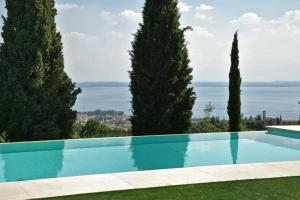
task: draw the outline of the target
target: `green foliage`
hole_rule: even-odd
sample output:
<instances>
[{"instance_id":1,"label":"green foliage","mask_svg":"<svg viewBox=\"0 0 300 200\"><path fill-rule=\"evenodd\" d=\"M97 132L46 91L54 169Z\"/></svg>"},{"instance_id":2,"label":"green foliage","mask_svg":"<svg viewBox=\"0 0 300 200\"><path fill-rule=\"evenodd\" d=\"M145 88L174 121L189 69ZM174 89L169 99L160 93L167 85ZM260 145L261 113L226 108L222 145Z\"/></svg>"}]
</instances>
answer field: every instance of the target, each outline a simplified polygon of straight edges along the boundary
<instances>
[{"instance_id":1,"label":"green foliage","mask_svg":"<svg viewBox=\"0 0 300 200\"><path fill-rule=\"evenodd\" d=\"M128 133L122 129L118 128L110 128L103 124L97 119L89 119L85 125L83 126L82 124L78 123L76 123L76 125L73 130L74 130L73 135L74 133L74 138L88 138L103 137L111 137L124 136L128 136ZM78 133L79 133L79 137L78 137Z\"/></svg>"},{"instance_id":2,"label":"green foliage","mask_svg":"<svg viewBox=\"0 0 300 200\"><path fill-rule=\"evenodd\" d=\"M192 78L192 69L189 65L190 61L188 57L188 52L184 36L184 32L189 29L181 29L179 21L180 17L177 5L177 0L168 0L162 1L146 0L143 13L143 22L135 35L134 43L132 43L133 49L130 53L132 64L130 74L131 81L130 86L130 90L132 94L132 108L133 114L131 118L132 128L133 135L162 134L178 134L187 131L191 124L192 109L195 101L195 94L190 86Z\"/></svg>"},{"instance_id":3,"label":"green foliage","mask_svg":"<svg viewBox=\"0 0 300 200\"><path fill-rule=\"evenodd\" d=\"M255 117L244 118L243 121L244 126L248 129L246 130L254 130L258 131L262 130L266 130L266 124L265 119L264 121L260 115L258 115Z\"/></svg>"},{"instance_id":4,"label":"green foliage","mask_svg":"<svg viewBox=\"0 0 300 200\"><path fill-rule=\"evenodd\" d=\"M219 132L227 132L229 129L229 121L225 119L220 120L218 117L212 117L210 118L205 118L193 123L189 131L191 133L200 133ZM241 131L257 131L266 130L266 128L267 122L264 120L259 116L256 117L242 118L241 127ZM272 124L267 124L270 125L274 125Z\"/></svg>"},{"instance_id":5,"label":"green foliage","mask_svg":"<svg viewBox=\"0 0 300 200\"><path fill-rule=\"evenodd\" d=\"M4 41L0 48L0 132L6 132L8 141L40 140L43 139L60 139L69 138L72 130L72 126L76 117L76 112L71 109L75 103L77 95L80 91L71 80L64 71L64 61L62 51L61 35L56 30L55 18L56 14L55 4L54 0L40 1L30 1L6 0L7 17L3 17L4 23L2 35Z\"/></svg>"},{"instance_id":6,"label":"green foliage","mask_svg":"<svg viewBox=\"0 0 300 200\"><path fill-rule=\"evenodd\" d=\"M210 101L205 107L204 110L204 118L211 118L212 112L214 111L215 107Z\"/></svg>"},{"instance_id":7,"label":"green foliage","mask_svg":"<svg viewBox=\"0 0 300 200\"><path fill-rule=\"evenodd\" d=\"M239 59L238 38L238 33L236 32L234 36L234 39L232 44L231 59L231 65L229 77L229 97L227 111L228 109L229 121L229 130L232 132L236 131L240 131L242 129L241 124L241 101L240 97L241 89L240 91L241 84L241 80L239 66Z\"/></svg>"},{"instance_id":8,"label":"green foliage","mask_svg":"<svg viewBox=\"0 0 300 200\"><path fill-rule=\"evenodd\" d=\"M215 108L213 104L210 102L205 106L204 111L204 118L199 120L198 122L192 124L191 128L189 130L190 133L199 133L218 132L223 132L228 131L228 121L224 119L221 120L217 117L212 117L212 114Z\"/></svg>"},{"instance_id":9,"label":"green foliage","mask_svg":"<svg viewBox=\"0 0 300 200\"><path fill-rule=\"evenodd\" d=\"M2 143L6 142L5 137L6 139L6 135L4 131L3 133L0 133L0 143Z\"/></svg>"},{"instance_id":10,"label":"green foliage","mask_svg":"<svg viewBox=\"0 0 300 200\"><path fill-rule=\"evenodd\" d=\"M72 139L79 139L82 137L80 136L84 127L84 126L81 122L77 122L77 121L73 124L72 131Z\"/></svg>"},{"instance_id":11,"label":"green foliage","mask_svg":"<svg viewBox=\"0 0 300 200\"><path fill-rule=\"evenodd\" d=\"M81 132L80 136L84 138L87 137L95 137L101 134L102 133L106 132L107 128L104 124L100 123L100 121L96 119L91 119L87 121L87 122L83 128Z\"/></svg>"}]
</instances>

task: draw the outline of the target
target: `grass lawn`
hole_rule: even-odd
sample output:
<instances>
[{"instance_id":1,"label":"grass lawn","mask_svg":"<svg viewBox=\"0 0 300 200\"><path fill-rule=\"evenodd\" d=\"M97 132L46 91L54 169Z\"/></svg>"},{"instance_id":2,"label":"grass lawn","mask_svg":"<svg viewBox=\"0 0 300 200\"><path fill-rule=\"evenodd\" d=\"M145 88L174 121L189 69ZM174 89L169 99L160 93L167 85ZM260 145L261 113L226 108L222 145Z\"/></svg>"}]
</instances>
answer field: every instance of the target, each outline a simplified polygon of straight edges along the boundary
<instances>
[{"instance_id":1,"label":"grass lawn","mask_svg":"<svg viewBox=\"0 0 300 200\"><path fill-rule=\"evenodd\" d=\"M51 198L48 200L156 200L160 199L165 200L203 200L201 199L210 200L232 200L241 199L245 200L249 199L258 200L264 199L265 200L295 200L300 199L300 177L292 177L290 178L283 178L245 181L225 182L202 184L189 185L169 187L124 191L100 193L81 195L55 198Z\"/></svg>"}]
</instances>

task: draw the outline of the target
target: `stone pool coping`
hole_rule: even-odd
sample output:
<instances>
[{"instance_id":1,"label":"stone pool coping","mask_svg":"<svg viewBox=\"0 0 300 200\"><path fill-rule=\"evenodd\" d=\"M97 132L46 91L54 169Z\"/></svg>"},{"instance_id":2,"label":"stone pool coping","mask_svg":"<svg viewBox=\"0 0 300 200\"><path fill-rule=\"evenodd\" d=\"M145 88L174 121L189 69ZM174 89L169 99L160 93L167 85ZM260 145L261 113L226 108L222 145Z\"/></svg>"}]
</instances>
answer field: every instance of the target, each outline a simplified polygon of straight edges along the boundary
<instances>
[{"instance_id":1,"label":"stone pool coping","mask_svg":"<svg viewBox=\"0 0 300 200\"><path fill-rule=\"evenodd\" d=\"M288 162L258 163L254 164L223 165L194 167L188 168L167 169L161 170L142 171L119 173L105 174L59 178L24 181L16 182L0 183L0 189L1 199L14 200L32 199L71 195L91 193L102 192L126 190L148 188L191 184L217 182L241 180L259 179L285 177L300 176L300 161L290 161Z\"/></svg>"},{"instance_id":2,"label":"stone pool coping","mask_svg":"<svg viewBox=\"0 0 300 200\"><path fill-rule=\"evenodd\" d=\"M300 125L285 125L281 126L267 126L266 125L267 129L276 130L284 130L288 131L299 132L300 134Z\"/></svg>"}]
</instances>

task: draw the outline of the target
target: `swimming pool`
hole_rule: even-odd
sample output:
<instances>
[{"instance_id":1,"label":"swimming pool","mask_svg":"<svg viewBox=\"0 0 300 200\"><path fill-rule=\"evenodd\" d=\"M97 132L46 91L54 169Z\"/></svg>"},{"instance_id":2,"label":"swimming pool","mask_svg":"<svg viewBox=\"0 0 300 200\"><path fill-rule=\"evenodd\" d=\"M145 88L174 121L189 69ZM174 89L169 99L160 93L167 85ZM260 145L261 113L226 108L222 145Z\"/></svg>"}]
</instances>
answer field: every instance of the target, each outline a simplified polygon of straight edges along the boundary
<instances>
[{"instance_id":1,"label":"swimming pool","mask_svg":"<svg viewBox=\"0 0 300 200\"><path fill-rule=\"evenodd\" d=\"M300 160L300 135L284 131L279 131L269 132L263 131L261 132L221 133L158 136L113 138L38 142L4 144L0 144L0 182L6 182L39 179L75 176L110 173L147 170L217 165L230 164L255 163L286 161L293 161Z\"/></svg>"}]
</instances>

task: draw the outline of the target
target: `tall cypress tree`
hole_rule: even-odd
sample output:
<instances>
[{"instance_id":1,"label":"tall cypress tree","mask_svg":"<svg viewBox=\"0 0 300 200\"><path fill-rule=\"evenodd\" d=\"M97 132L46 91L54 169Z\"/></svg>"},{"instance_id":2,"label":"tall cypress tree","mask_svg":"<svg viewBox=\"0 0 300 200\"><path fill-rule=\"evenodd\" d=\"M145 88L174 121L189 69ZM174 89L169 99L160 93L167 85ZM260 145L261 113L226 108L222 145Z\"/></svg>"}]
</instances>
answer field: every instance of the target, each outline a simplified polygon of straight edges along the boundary
<instances>
[{"instance_id":1,"label":"tall cypress tree","mask_svg":"<svg viewBox=\"0 0 300 200\"><path fill-rule=\"evenodd\" d=\"M228 109L227 107L229 118L229 123L230 131L234 132L236 131L240 131L241 129L241 100L240 95L241 91L240 86L241 88L241 79L239 67L239 57L238 38L238 34L237 31L234 35L234 39L232 44L231 57L231 65L229 77L229 94Z\"/></svg>"},{"instance_id":2,"label":"tall cypress tree","mask_svg":"<svg viewBox=\"0 0 300 200\"><path fill-rule=\"evenodd\" d=\"M133 50L130 52L132 64L132 69L130 72L131 83L130 88L132 95L132 106L133 114L131 118L133 135L160 134L177 134L185 132L189 127L191 122L192 110L195 99L195 94L190 86L192 78L192 69L189 65L190 61L188 57L188 52L184 35L186 29L181 29L179 21L180 17L177 5L177 0L166 0L162 1L154 0L146 0L143 12L143 21L134 37Z\"/></svg>"},{"instance_id":3,"label":"tall cypress tree","mask_svg":"<svg viewBox=\"0 0 300 200\"><path fill-rule=\"evenodd\" d=\"M77 96L80 91L71 80L64 71L64 61L62 51L61 35L57 32L55 21L56 12L54 0L33 0L29 1L11 0L6 0L7 17L3 17L4 23L2 35L4 41L0 48L0 122L1 126L0 132L6 132L8 141L14 141L69 138L71 132L71 128L76 116L76 112L71 109L75 102Z\"/></svg>"}]
</instances>

